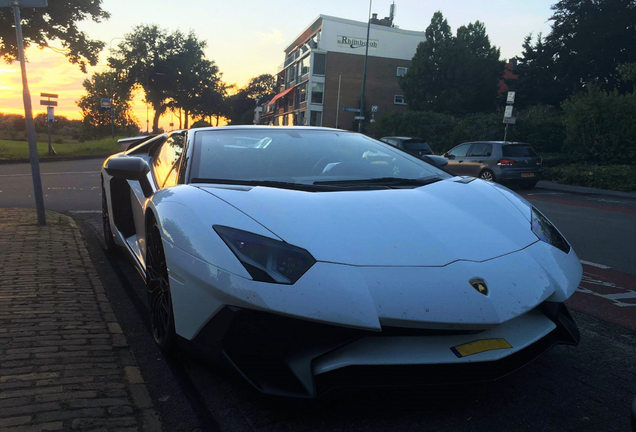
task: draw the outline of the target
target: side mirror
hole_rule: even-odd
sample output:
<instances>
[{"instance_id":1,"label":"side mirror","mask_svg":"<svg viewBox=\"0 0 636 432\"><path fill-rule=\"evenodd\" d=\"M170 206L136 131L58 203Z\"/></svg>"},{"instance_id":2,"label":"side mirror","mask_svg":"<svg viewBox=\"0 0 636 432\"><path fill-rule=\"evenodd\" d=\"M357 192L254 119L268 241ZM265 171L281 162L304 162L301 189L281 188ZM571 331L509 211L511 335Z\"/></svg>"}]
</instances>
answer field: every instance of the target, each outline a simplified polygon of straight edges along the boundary
<instances>
[{"instance_id":1,"label":"side mirror","mask_svg":"<svg viewBox=\"0 0 636 432\"><path fill-rule=\"evenodd\" d=\"M153 190L148 179L147 175L150 170L148 163L142 158L138 157L128 156L126 157L114 157L107 160L104 168L107 174L117 179L138 181L141 187L145 197L152 196Z\"/></svg>"},{"instance_id":2,"label":"side mirror","mask_svg":"<svg viewBox=\"0 0 636 432\"><path fill-rule=\"evenodd\" d=\"M448 165L448 160L441 156L429 155L424 155L426 156L422 156L422 160L438 168L442 169Z\"/></svg>"},{"instance_id":3,"label":"side mirror","mask_svg":"<svg viewBox=\"0 0 636 432\"><path fill-rule=\"evenodd\" d=\"M150 170L149 166L144 159L137 157L116 157L108 160L104 168L107 174L113 177L121 179L139 181L144 178Z\"/></svg>"}]
</instances>

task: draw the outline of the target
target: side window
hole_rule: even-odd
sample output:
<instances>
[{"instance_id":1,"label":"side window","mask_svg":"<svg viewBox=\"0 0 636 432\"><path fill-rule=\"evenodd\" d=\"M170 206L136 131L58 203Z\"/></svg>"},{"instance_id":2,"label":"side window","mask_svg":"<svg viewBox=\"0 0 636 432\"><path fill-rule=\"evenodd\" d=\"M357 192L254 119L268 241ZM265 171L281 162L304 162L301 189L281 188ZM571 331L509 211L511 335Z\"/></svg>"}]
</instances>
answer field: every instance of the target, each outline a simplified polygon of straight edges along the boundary
<instances>
[{"instance_id":1,"label":"side window","mask_svg":"<svg viewBox=\"0 0 636 432\"><path fill-rule=\"evenodd\" d=\"M456 158L461 157L465 157L472 143L467 143L458 146L448 152L449 156L453 156Z\"/></svg>"},{"instance_id":2,"label":"side window","mask_svg":"<svg viewBox=\"0 0 636 432\"><path fill-rule=\"evenodd\" d=\"M492 144L482 143L476 143L472 148L467 156L481 157L490 156L492 153Z\"/></svg>"},{"instance_id":3,"label":"side window","mask_svg":"<svg viewBox=\"0 0 636 432\"><path fill-rule=\"evenodd\" d=\"M183 151L185 143L184 135L180 134L174 134L169 137L156 154L152 164L154 175L159 188L168 187L172 186L177 183L178 175L178 162Z\"/></svg>"},{"instance_id":4,"label":"side window","mask_svg":"<svg viewBox=\"0 0 636 432\"><path fill-rule=\"evenodd\" d=\"M386 138L382 140L382 141L392 146L397 147L397 141L393 139L386 139Z\"/></svg>"}]
</instances>

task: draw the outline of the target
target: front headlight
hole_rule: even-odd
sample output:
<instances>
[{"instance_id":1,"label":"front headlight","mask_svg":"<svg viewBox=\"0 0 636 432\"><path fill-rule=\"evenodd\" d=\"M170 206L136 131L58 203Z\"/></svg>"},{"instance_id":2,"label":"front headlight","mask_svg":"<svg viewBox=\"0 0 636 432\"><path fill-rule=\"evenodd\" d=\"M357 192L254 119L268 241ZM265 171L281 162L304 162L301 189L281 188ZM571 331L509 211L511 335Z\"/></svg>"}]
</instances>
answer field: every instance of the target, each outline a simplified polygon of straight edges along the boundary
<instances>
[{"instance_id":1,"label":"front headlight","mask_svg":"<svg viewBox=\"0 0 636 432\"><path fill-rule=\"evenodd\" d=\"M570 245L549 220L535 208L533 206L532 213L531 228L534 234L541 240L561 250L567 254L570 250Z\"/></svg>"},{"instance_id":2,"label":"front headlight","mask_svg":"<svg viewBox=\"0 0 636 432\"><path fill-rule=\"evenodd\" d=\"M286 243L248 232L224 226L214 225L215 230L247 270L255 281L284 284L294 284L315 263L315 259L305 250Z\"/></svg>"}]
</instances>

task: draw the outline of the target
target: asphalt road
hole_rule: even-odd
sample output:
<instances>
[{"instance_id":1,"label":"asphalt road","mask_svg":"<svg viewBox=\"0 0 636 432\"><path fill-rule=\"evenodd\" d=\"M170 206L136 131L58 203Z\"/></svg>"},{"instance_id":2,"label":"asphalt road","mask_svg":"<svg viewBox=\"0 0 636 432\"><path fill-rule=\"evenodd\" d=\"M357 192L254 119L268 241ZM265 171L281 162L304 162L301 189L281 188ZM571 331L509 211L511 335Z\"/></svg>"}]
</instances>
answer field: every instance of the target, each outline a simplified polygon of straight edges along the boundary
<instances>
[{"instance_id":1,"label":"asphalt road","mask_svg":"<svg viewBox=\"0 0 636 432\"><path fill-rule=\"evenodd\" d=\"M340 390L315 401L288 400L260 395L229 371L218 369L185 353L167 359L157 350L149 334L144 286L134 268L120 256L106 256L102 250L99 181L100 160L67 161L41 164L46 208L69 213L78 219L96 266L161 415L166 430L280 431L293 430L311 431L352 430L366 431L401 430L486 430L490 431L531 430L623 431L629 428L629 405L636 392L636 215L636 200L574 195L538 189L520 193L530 200L560 228L584 262L584 279L578 291L568 302L582 333L582 343L577 347L558 346L528 366L506 378L487 385L457 388L358 390ZM0 165L0 207L34 207L29 164Z\"/></svg>"}]
</instances>

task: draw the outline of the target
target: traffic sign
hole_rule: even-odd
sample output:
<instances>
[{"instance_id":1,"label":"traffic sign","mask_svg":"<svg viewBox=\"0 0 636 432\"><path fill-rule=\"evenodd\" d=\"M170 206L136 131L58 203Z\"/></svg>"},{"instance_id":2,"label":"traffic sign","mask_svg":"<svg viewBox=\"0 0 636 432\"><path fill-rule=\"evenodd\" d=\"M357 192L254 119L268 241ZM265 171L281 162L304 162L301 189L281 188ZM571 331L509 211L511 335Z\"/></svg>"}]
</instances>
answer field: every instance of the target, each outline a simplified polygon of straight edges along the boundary
<instances>
[{"instance_id":1,"label":"traffic sign","mask_svg":"<svg viewBox=\"0 0 636 432\"><path fill-rule=\"evenodd\" d=\"M504 118L504 119L503 123L508 125L509 124L516 124L516 117L507 117L509 118Z\"/></svg>"},{"instance_id":2,"label":"traffic sign","mask_svg":"<svg viewBox=\"0 0 636 432\"><path fill-rule=\"evenodd\" d=\"M509 105L510 106L506 106L504 116L504 118L507 118L512 117L513 111L513 106Z\"/></svg>"},{"instance_id":3,"label":"traffic sign","mask_svg":"<svg viewBox=\"0 0 636 432\"><path fill-rule=\"evenodd\" d=\"M56 106L58 105L57 101L44 100L40 100L40 105L52 106Z\"/></svg>"},{"instance_id":4,"label":"traffic sign","mask_svg":"<svg viewBox=\"0 0 636 432\"><path fill-rule=\"evenodd\" d=\"M41 97L52 98L58 98L58 94L45 93L41 93L40 95Z\"/></svg>"},{"instance_id":5,"label":"traffic sign","mask_svg":"<svg viewBox=\"0 0 636 432\"><path fill-rule=\"evenodd\" d=\"M365 117L363 116L355 116L354 119L357 120L365 120Z\"/></svg>"},{"instance_id":6,"label":"traffic sign","mask_svg":"<svg viewBox=\"0 0 636 432\"><path fill-rule=\"evenodd\" d=\"M345 107L344 110L346 112L354 112L359 113L362 111L358 108L351 108Z\"/></svg>"},{"instance_id":7,"label":"traffic sign","mask_svg":"<svg viewBox=\"0 0 636 432\"><path fill-rule=\"evenodd\" d=\"M516 92L512 91L509 91L507 95L507 104L511 105L514 104Z\"/></svg>"},{"instance_id":8,"label":"traffic sign","mask_svg":"<svg viewBox=\"0 0 636 432\"><path fill-rule=\"evenodd\" d=\"M101 98L101 104L100 109L103 110L110 110L111 108L111 100L108 98Z\"/></svg>"},{"instance_id":9,"label":"traffic sign","mask_svg":"<svg viewBox=\"0 0 636 432\"><path fill-rule=\"evenodd\" d=\"M48 5L47 0L0 0L0 7L9 7L13 6L17 2L19 7L47 7Z\"/></svg>"},{"instance_id":10,"label":"traffic sign","mask_svg":"<svg viewBox=\"0 0 636 432\"><path fill-rule=\"evenodd\" d=\"M380 107L377 106L373 106L371 107L371 111L372 113L376 113L378 112L378 108Z\"/></svg>"},{"instance_id":11,"label":"traffic sign","mask_svg":"<svg viewBox=\"0 0 636 432\"><path fill-rule=\"evenodd\" d=\"M51 123L54 121L54 107L52 106L48 106L47 109L47 120L50 124Z\"/></svg>"}]
</instances>

